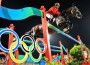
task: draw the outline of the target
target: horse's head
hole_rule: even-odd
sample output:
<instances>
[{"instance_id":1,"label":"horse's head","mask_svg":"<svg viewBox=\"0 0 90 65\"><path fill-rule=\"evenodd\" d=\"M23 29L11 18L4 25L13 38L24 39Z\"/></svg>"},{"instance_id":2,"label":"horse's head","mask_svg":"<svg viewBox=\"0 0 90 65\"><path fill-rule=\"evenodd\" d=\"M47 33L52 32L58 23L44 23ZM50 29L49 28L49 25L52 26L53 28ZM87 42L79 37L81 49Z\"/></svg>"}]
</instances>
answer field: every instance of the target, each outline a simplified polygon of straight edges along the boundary
<instances>
[{"instance_id":1,"label":"horse's head","mask_svg":"<svg viewBox=\"0 0 90 65\"><path fill-rule=\"evenodd\" d=\"M80 19L82 18L82 14L78 8L75 6L73 4L70 10L70 12L72 16L77 18Z\"/></svg>"}]
</instances>

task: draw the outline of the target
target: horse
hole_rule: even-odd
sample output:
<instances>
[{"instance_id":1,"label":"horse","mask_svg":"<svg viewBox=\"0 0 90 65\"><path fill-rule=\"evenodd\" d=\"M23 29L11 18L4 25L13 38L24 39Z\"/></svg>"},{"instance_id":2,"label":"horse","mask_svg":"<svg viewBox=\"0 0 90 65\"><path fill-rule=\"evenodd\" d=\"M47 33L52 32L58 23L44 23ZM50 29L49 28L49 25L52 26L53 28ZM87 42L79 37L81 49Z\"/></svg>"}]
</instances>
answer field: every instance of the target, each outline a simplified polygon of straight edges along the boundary
<instances>
[{"instance_id":1,"label":"horse","mask_svg":"<svg viewBox=\"0 0 90 65\"><path fill-rule=\"evenodd\" d=\"M42 37L43 35L42 29L43 31L42 26L42 24L37 24L39 25L35 25L35 26L31 28L32 29L24 34L28 34L35 37ZM56 20L52 19L51 21L49 20L47 20L47 22L53 25L58 28L58 25L62 23L63 22L65 22L65 18L61 17L63 16L59 16L54 19ZM52 34L56 33L56 31L48 27L48 31L50 31L47 33ZM55 21L52 21L53 20Z\"/></svg>"},{"instance_id":2,"label":"horse","mask_svg":"<svg viewBox=\"0 0 90 65\"><path fill-rule=\"evenodd\" d=\"M53 25L59 29L67 33L69 32L69 29L70 31L73 27L73 25L71 21L70 23L69 17L76 17L77 19L81 19L82 18L82 14L81 13L77 7L73 5L72 7L71 5L71 7L67 9L62 11L62 15L54 18L51 20L47 20L47 22ZM25 33L26 34L30 35L35 39L39 37L41 37L39 38L43 37L42 26L43 25L39 24L33 27L32 28L31 30ZM53 34L58 33L56 31L48 27L48 30L49 34Z\"/></svg>"}]
</instances>

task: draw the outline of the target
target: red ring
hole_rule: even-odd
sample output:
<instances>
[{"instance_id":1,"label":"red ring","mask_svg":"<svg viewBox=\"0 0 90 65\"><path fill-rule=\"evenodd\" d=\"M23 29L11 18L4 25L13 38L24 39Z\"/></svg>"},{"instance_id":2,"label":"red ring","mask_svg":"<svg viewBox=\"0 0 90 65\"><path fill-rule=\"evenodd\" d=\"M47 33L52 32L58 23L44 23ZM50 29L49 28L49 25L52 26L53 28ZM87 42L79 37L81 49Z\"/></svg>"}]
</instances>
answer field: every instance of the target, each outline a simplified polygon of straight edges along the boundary
<instances>
[{"instance_id":1,"label":"red ring","mask_svg":"<svg viewBox=\"0 0 90 65\"><path fill-rule=\"evenodd\" d=\"M35 47L39 53L44 54L46 52L47 46L42 38L37 38L35 42L37 45L38 43L38 41L42 41L44 45L44 50L42 51L37 47L35 45Z\"/></svg>"},{"instance_id":2,"label":"red ring","mask_svg":"<svg viewBox=\"0 0 90 65\"><path fill-rule=\"evenodd\" d=\"M0 56L2 54L6 56L6 58L3 62L0 62L0 64L6 63L5 62L9 59L7 57L8 57L6 53L4 52L0 52Z\"/></svg>"}]
</instances>

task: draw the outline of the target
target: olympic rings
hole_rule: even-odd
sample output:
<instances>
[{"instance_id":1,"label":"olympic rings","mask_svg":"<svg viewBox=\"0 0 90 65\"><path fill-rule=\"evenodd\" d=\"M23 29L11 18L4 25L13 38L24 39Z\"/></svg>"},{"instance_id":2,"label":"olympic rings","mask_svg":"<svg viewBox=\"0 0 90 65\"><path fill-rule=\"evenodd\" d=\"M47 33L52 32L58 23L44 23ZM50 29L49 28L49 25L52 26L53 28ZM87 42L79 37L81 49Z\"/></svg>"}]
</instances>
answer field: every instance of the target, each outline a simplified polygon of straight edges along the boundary
<instances>
[{"instance_id":1,"label":"olympic rings","mask_svg":"<svg viewBox=\"0 0 90 65\"><path fill-rule=\"evenodd\" d=\"M5 52L0 52L0 56L1 54L5 55L6 59L2 62L0 62L0 64L2 64L6 62L8 60L7 55Z\"/></svg>"},{"instance_id":2,"label":"olympic rings","mask_svg":"<svg viewBox=\"0 0 90 65\"><path fill-rule=\"evenodd\" d=\"M33 58L32 52L31 51L33 50L34 44L32 44L29 48L29 50L30 54L29 54L31 59L35 62L39 62L41 60L42 56L41 52L39 56L38 59ZM39 50L40 48L40 47L37 43L36 46L38 46Z\"/></svg>"},{"instance_id":3,"label":"olympic rings","mask_svg":"<svg viewBox=\"0 0 90 65\"><path fill-rule=\"evenodd\" d=\"M4 29L0 31L0 39L1 37L4 33L5 33L9 32L13 34L14 36L15 34L15 37L17 40L11 44L10 49L6 49L6 48L2 46L1 41L0 42L0 49L5 52L10 53L10 58L16 63L22 63L26 61L28 57L28 53L30 57L34 62L39 62L41 60L42 56L42 54L44 54L47 48L45 44L44 45L44 51L41 51L41 49L39 45L37 44L36 44L35 43L35 39L34 41L33 37L28 34L22 36L20 40L19 37L17 33L12 30L8 29ZM16 59L14 55L13 54L14 51L17 50L20 45L21 45L22 50L26 53L23 59L22 60ZM33 45L32 43L31 45L28 50L28 46L23 42L24 40L24 38L28 37L32 42L33 43L34 43ZM35 59L32 54L33 52L32 51L34 48L35 46L36 50L40 53L38 59ZM36 42L36 43L38 43L39 39L40 40L44 43L43 39L40 38L36 40ZM5 55L6 57L5 61L1 63L4 63L8 58L9 57ZM22 48L22 46L23 46L23 47Z\"/></svg>"},{"instance_id":4,"label":"olympic rings","mask_svg":"<svg viewBox=\"0 0 90 65\"><path fill-rule=\"evenodd\" d=\"M35 40L33 39L31 35L27 34L23 35L21 38L21 40L24 41L24 38L28 37L32 42L33 43L35 44ZM22 44L22 50L25 52L30 52L24 48Z\"/></svg>"},{"instance_id":5,"label":"olympic rings","mask_svg":"<svg viewBox=\"0 0 90 65\"><path fill-rule=\"evenodd\" d=\"M37 45L38 41L42 41L44 45L44 50L42 51L39 49L38 48L36 45L35 47L39 53L44 54L46 52L47 46L42 38L37 38L35 43L36 43Z\"/></svg>"},{"instance_id":6,"label":"olympic rings","mask_svg":"<svg viewBox=\"0 0 90 65\"><path fill-rule=\"evenodd\" d=\"M26 51L25 57L21 60L19 60L15 59L14 54L13 56L12 48L14 48L14 46L18 43L14 42L13 42L10 47L10 56L12 60L16 63L23 63L27 60L28 56L28 53ZM28 50L28 46L22 41L20 41L21 43L19 44L23 44L26 50Z\"/></svg>"},{"instance_id":7,"label":"olympic rings","mask_svg":"<svg viewBox=\"0 0 90 65\"><path fill-rule=\"evenodd\" d=\"M4 29L0 31L0 37L1 39L1 35L7 32L13 33L15 36L17 40L17 42L18 44L14 47L13 52L18 48L19 44L20 43L18 34L14 31L10 29ZM9 53L9 49L7 49L4 47L3 46L1 43L1 40L0 42L0 49L5 52Z\"/></svg>"}]
</instances>

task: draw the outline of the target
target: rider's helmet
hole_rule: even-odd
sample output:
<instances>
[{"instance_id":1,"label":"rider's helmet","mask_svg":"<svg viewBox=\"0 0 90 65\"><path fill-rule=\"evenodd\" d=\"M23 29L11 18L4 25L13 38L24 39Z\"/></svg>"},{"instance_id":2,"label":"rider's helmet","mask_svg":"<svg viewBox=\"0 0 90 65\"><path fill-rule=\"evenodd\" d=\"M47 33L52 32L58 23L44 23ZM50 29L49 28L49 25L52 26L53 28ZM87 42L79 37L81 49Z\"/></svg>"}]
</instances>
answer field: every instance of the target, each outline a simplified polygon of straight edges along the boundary
<instances>
[{"instance_id":1,"label":"rider's helmet","mask_svg":"<svg viewBox=\"0 0 90 65\"><path fill-rule=\"evenodd\" d=\"M54 7L55 6L60 6L60 4L59 3L55 3Z\"/></svg>"}]
</instances>

